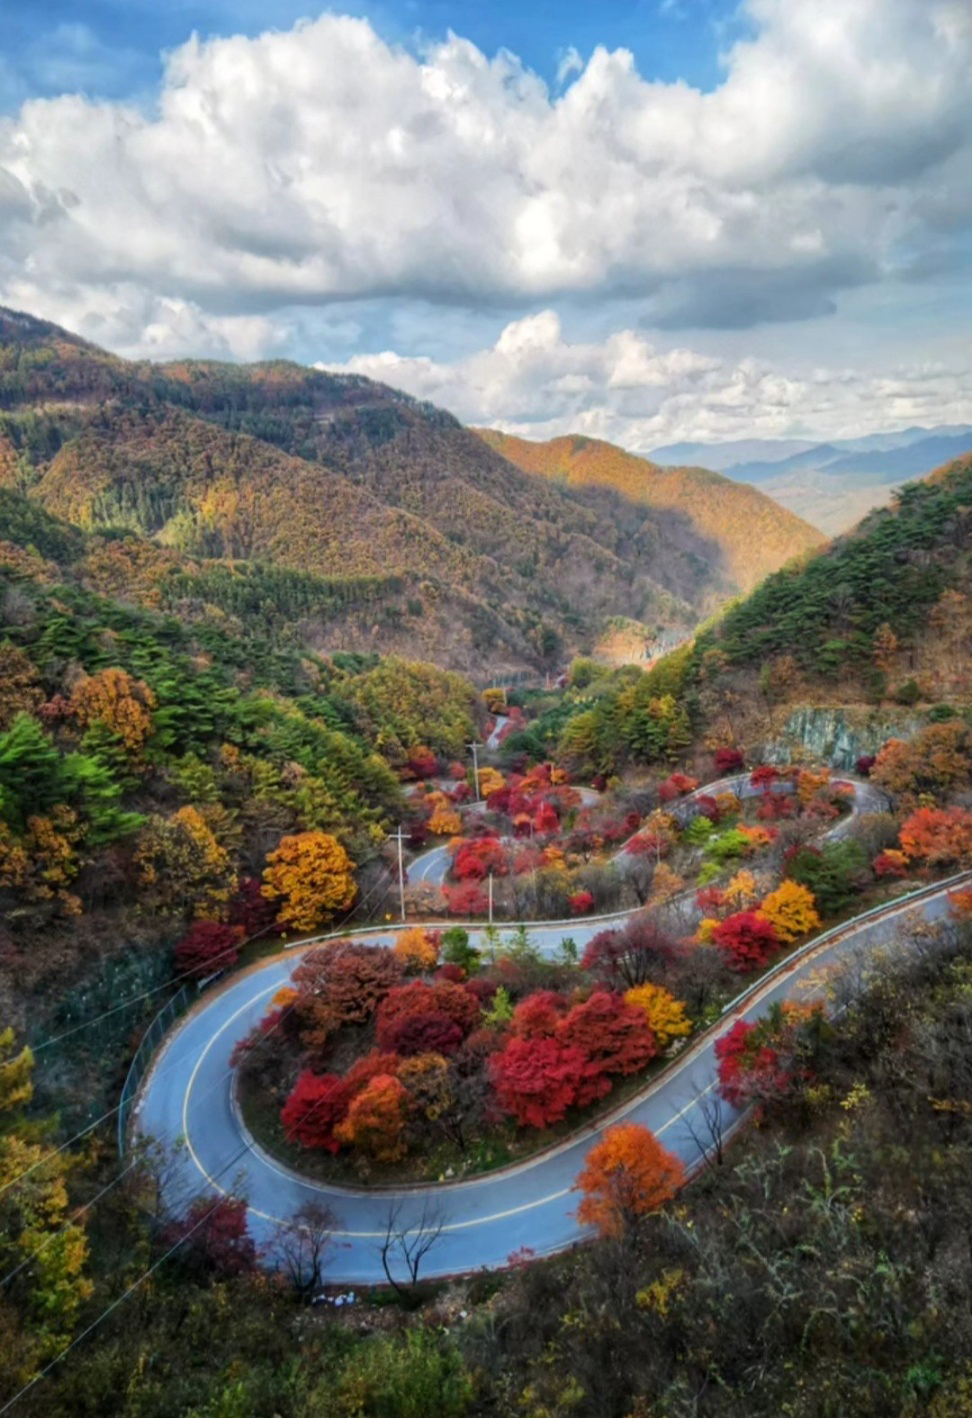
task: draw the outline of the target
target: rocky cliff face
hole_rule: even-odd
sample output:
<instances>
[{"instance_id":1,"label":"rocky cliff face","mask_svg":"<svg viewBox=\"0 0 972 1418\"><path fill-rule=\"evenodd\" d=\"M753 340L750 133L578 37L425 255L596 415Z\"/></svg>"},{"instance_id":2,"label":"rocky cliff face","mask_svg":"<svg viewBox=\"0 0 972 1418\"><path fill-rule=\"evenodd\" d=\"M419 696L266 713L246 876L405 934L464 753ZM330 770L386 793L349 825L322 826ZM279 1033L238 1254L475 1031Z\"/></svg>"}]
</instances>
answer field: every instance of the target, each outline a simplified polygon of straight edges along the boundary
<instances>
[{"instance_id":1,"label":"rocky cliff face","mask_svg":"<svg viewBox=\"0 0 972 1418\"><path fill-rule=\"evenodd\" d=\"M824 762L841 771L851 770L859 756L876 753L890 737L909 738L928 722L927 713L912 710L874 709L863 706L835 706L831 707L805 707L792 712L779 734L764 745L763 760L767 762L789 762L795 757L805 757Z\"/></svg>"}]
</instances>

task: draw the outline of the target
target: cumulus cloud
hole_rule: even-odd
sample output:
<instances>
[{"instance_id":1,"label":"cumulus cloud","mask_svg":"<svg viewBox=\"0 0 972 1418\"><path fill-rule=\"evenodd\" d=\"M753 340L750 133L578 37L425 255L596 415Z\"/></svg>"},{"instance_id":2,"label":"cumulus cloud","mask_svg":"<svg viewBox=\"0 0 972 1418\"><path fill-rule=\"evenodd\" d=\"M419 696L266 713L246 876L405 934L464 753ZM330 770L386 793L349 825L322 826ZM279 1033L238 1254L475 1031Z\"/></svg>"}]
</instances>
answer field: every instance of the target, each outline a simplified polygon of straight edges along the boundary
<instances>
[{"instance_id":1,"label":"cumulus cloud","mask_svg":"<svg viewBox=\"0 0 972 1418\"><path fill-rule=\"evenodd\" d=\"M537 439L572 433L603 438L639 452L684 439L720 441L736 438L804 435L835 438L912 425L972 421L972 361L951 366L940 363L917 363L877 374L854 369L823 368L783 371L753 358L731 362L684 348L657 350L639 331L621 330L596 343L573 343L565 338L556 312L547 309L507 325L493 346L451 363L389 353L355 357L345 364L327 368L367 375L450 409L462 419Z\"/></svg>"},{"instance_id":2,"label":"cumulus cloud","mask_svg":"<svg viewBox=\"0 0 972 1418\"><path fill-rule=\"evenodd\" d=\"M416 55L385 43L366 21L328 13L285 32L191 41L169 55L154 109L71 96L32 101L0 124L0 299L72 322L88 335L111 329L116 348L168 350L198 338L236 354L279 344L281 308L371 299L422 299L455 306L505 305L526 309L564 297L636 296L654 301L648 317L656 326L731 326L825 314L842 291L922 268L923 251L946 263L972 226L972 12L963 0L745 0L752 34L727 51L724 82L711 93L643 78L626 50L565 57L565 90L554 94L509 52L489 58L457 35Z\"/></svg>"}]
</instances>

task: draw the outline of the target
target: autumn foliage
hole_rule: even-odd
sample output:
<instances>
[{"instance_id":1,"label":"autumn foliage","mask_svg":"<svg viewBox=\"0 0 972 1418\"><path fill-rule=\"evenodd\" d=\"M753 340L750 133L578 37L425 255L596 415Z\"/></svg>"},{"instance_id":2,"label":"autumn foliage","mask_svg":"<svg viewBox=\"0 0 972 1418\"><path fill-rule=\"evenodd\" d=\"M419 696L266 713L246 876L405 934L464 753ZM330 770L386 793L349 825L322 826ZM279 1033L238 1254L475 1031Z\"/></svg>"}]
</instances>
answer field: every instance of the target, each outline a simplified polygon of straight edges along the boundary
<instances>
[{"instance_id":1,"label":"autumn foliage","mask_svg":"<svg viewBox=\"0 0 972 1418\"><path fill-rule=\"evenodd\" d=\"M650 1130L638 1124L626 1123L609 1128L589 1152L575 1186L584 1194L575 1214L583 1224L595 1226L603 1236L621 1236L676 1195L686 1179L680 1160L662 1146Z\"/></svg>"},{"instance_id":2,"label":"autumn foliage","mask_svg":"<svg viewBox=\"0 0 972 1418\"><path fill-rule=\"evenodd\" d=\"M759 911L771 924L780 943L784 945L790 944L820 927L821 921L816 909L814 895L807 887L786 878L779 887L764 898Z\"/></svg>"},{"instance_id":3,"label":"autumn foliage","mask_svg":"<svg viewBox=\"0 0 972 1418\"><path fill-rule=\"evenodd\" d=\"M766 916L754 911L736 912L716 925L712 933L712 939L723 954L730 969L741 973L745 973L764 968L780 946L780 941L772 922Z\"/></svg>"},{"instance_id":4,"label":"autumn foliage","mask_svg":"<svg viewBox=\"0 0 972 1418\"><path fill-rule=\"evenodd\" d=\"M562 1120L576 1099L578 1075L586 1060L580 1048L564 1045L556 1037L512 1038L503 1051L490 1058L490 1075L500 1106L522 1126L543 1128Z\"/></svg>"},{"instance_id":5,"label":"autumn foliage","mask_svg":"<svg viewBox=\"0 0 972 1418\"><path fill-rule=\"evenodd\" d=\"M394 954L408 972L425 973L434 969L439 960L439 934L417 926L404 930L397 935L393 949Z\"/></svg>"},{"instance_id":6,"label":"autumn foliage","mask_svg":"<svg viewBox=\"0 0 972 1418\"><path fill-rule=\"evenodd\" d=\"M242 928L210 920L194 922L175 948L175 966L178 973L201 978L232 966L238 960L238 947L243 935Z\"/></svg>"},{"instance_id":7,"label":"autumn foliage","mask_svg":"<svg viewBox=\"0 0 972 1418\"><path fill-rule=\"evenodd\" d=\"M333 1074L318 1075L306 1069L300 1075L281 1113L281 1121L287 1139L306 1148L318 1148L333 1153L338 1151L341 1142L334 1136L334 1128L345 1118L352 1096L352 1089L345 1080Z\"/></svg>"},{"instance_id":8,"label":"autumn foliage","mask_svg":"<svg viewBox=\"0 0 972 1418\"><path fill-rule=\"evenodd\" d=\"M278 916L281 925L302 932L312 931L340 912L348 909L354 900L356 889L352 873L354 867L344 847L330 834L318 831L308 831L283 838L277 848L267 857L267 866L263 874L263 893L270 900L279 901Z\"/></svg>"},{"instance_id":9,"label":"autumn foliage","mask_svg":"<svg viewBox=\"0 0 972 1418\"><path fill-rule=\"evenodd\" d=\"M352 1099L346 1118L334 1128L334 1136L338 1141L355 1147L377 1162L388 1163L400 1160L405 1151L403 1133L407 1117L408 1094L405 1088L398 1078L390 1074L378 1074Z\"/></svg>"},{"instance_id":10,"label":"autumn foliage","mask_svg":"<svg viewBox=\"0 0 972 1418\"><path fill-rule=\"evenodd\" d=\"M626 991L624 998L627 1003L643 1012L649 1027L660 1049L665 1049L674 1039L684 1037L692 1032L692 1025L686 1013L684 1004L663 987L649 982Z\"/></svg>"},{"instance_id":11,"label":"autumn foliage","mask_svg":"<svg viewBox=\"0 0 972 1418\"><path fill-rule=\"evenodd\" d=\"M899 835L900 846L906 857L931 867L950 866L965 866L972 858L972 812L958 807L948 808L923 807L914 812L902 825Z\"/></svg>"}]
</instances>

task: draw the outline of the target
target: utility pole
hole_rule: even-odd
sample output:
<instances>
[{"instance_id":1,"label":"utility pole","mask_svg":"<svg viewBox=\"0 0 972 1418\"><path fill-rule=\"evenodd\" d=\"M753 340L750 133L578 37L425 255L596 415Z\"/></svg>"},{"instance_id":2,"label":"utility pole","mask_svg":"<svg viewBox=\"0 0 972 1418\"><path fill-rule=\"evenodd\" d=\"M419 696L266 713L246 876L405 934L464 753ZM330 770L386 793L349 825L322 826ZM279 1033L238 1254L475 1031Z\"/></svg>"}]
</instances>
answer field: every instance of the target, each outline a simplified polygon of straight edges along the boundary
<instances>
[{"instance_id":1,"label":"utility pole","mask_svg":"<svg viewBox=\"0 0 972 1418\"><path fill-rule=\"evenodd\" d=\"M491 927L493 923L493 874L491 871L488 876L488 923Z\"/></svg>"},{"instance_id":2,"label":"utility pole","mask_svg":"<svg viewBox=\"0 0 972 1418\"><path fill-rule=\"evenodd\" d=\"M482 745L475 741L466 745L471 749L473 756L474 777L475 789L475 800L479 802L480 798L478 755L478 750Z\"/></svg>"},{"instance_id":3,"label":"utility pole","mask_svg":"<svg viewBox=\"0 0 972 1418\"><path fill-rule=\"evenodd\" d=\"M389 835L397 841L398 855L398 871L401 921L404 923L406 919L405 896L405 872L403 855L404 831L400 825L395 833Z\"/></svg>"}]
</instances>

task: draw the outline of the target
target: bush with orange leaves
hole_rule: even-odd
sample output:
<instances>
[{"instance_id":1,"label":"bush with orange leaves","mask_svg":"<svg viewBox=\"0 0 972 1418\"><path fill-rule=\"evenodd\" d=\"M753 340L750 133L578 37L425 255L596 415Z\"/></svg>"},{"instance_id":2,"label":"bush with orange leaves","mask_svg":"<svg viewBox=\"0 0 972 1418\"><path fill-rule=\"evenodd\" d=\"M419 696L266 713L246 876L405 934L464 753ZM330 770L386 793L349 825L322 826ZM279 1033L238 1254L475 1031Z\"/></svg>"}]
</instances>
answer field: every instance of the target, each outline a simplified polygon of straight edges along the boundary
<instances>
[{"instance_id":1,"label":"bush with orange leaves","mask_svg":"<svg viewBox=\"0 0 972 1418\"><path fill-rule=\"evenodd\" d=\"M279 901L278 919L282 926L300 931L312 931L352 904L357 890L353 876L354 865L342 844L333 835L319 831L308 831L283 837L276 849L268 855L263 877L262 894L271 901Z\"/></svg>"},{"instance_id":2,"label":"bush with orange leaves","mask_svg":"<svg viewBox=\"0 0 972 1418\"><path fill-rule=\"evenodd\" d=\"M145 742L155 730L151 711L156 705L155 697L148 685L119 668L112 667L84 677L74 686L70 701L70 712L84 728L98 722L117 735L131 755L138 756Z\"/></svg>"},{"instance_id":3,"label":"bush with orange leaves","mask_svg":"<svg viewBox=\"0 0 972 1418\"><path fill-rule=\"evenodd\" d=\"M664 1148L650 1130L638 1124L626 1123L609 1128L589 1152L574 1187L584 1194L575 1214L582 1224L596 1226L602 1236L619 1237L631 1234L647 1216L673 1198L684 1184L685 1176L681 1162Z\"/></svg>"},{"instance_id":4,"label":"bush with orange leaves","mask_svg":"<svg viewBox=\"0 0 972 1418\"><path fill-rule=\"evenodd\" d=\"M923 807L914 812L902 825L899 835L900 846L907 858L925 863L929 867L965 865L972 859L972 812L958 807L948 808Z\"/></svg>"},{"instance_id":5,"label":"bush with orange leaves","mask_svg":"<svg viewBox=\"0 0 972 1418\"><path fill-rule=\"evenodd\" d=\"M391 1163L401 1160L406 1151L404 1136L408 1107L408 1092L398 1078L390 1074L377 1074L351 1102L345 1119L333 1128L333 1136L338 1142L355 1147L379 1163Z\"/></svg>"},{"instance_id":6,"label":"bush with orange leaves","mask_svg":"<svg viewBox=\"0 0 972 1418\"><path fill-rule=\"evenodd\" d=\"M426 973L434 969L438 963L440 932L427 930L419 926L414 926L399 933L393 947L393 953L408 973Z\"/></svg>"},{"instance_id":7,"label":"bush with orange leaves","mask_svg":"<svg viewBox=\"0 0 972 1418\"><path fill-rule=\"evenodd\" d=\"M445 805L436 805L426 825L428 830L432 835L450 837L457 835L461 829L461 821L459 813L455 809Z\"/></svg>"}]
</instances>

